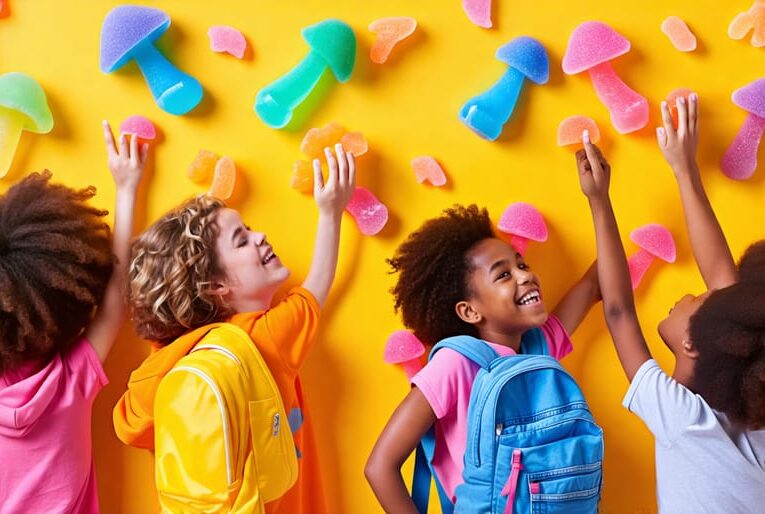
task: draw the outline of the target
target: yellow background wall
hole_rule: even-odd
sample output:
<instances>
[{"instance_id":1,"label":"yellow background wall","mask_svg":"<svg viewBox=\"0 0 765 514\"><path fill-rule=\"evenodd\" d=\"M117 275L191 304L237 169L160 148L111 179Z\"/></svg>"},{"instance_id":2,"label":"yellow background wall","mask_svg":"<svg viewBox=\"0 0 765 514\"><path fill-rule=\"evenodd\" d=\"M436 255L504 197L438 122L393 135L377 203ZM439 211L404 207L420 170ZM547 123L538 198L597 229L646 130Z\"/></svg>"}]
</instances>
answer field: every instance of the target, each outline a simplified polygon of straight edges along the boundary
<instances>
[{"instance_id":1,"label":"yellow background wall","mask_svg":"<svg viewBox=\"0 0 765 514\"><path fill-rule=\"evenodd\" d=\"M727 25L737 12L748 9L750 1L689 0L622 2L603 0L495 0L494 29L488 31L470 24L457 0L171 0L142 2L166 10L174 23L160 45L171 60L203 82L206 100L189 115L177 118L158 109L136 67L109 76L98 70L100 26L108 10L121 3L113 0L9 0L11 17L0 19L0 72L23 71L35 77L46 90L57 127L47 136L24 134L12 169L1 189L31 171L50 167L56 179L74 186L97 185L96 204L111 207L115 192L106 165L99 120L107 119L116 125L130 114L150 117L164 134L157 146L140 228L183 199L203 191L185 177L186 168L201 147L234 157L246 185L247 199L239 205L246 220L266 232L297 283L308 271L317 214L312 200L289 189L292 162L301 156L297 147L306 128L336 121L367 136L372 151L360 159L359 179L390 207L391 221L379 237L362 237L349 217L343 227L340 269L318 342L304 372L334 512L362 514L380 511L363 477L364 462L383 425L408 388L402 371L382 363L386 335L400 327L388 291L393 282L384 261L410 231L454 202L485 204L496 221L507 203L527 200L544 212L551 234L547 243L531 245L527 259L541 276L549 309L594 258L594 239L587 206L579 190L572 153L555 145L557 122L572 114L587 114L597 121L606 138L603 147L613 166L612 194L623 235L646 222L663 222L674 232L678 245L678 263L653 268L638 293L637 304L653 353L669 372L673 362L654 328L681 294L702 291L685 232L673 179L653 141L660 100L675 87L691 87L700 92L702 137L699 152L705 183L736 256L762 234L764 169L746 183L736 183L722 176L717 162L746 115L729 101L732 90L760 77L764 51L726 37ZM627 384L596 307L574 337L576 352L563 363L576 376L605 432L606 452L602 513L655 512L653 441L643 424L620 406ZM353 26L359 42L356 72L348 84L333 87L301 132L276 131L265 126L251 110L256 91L292 67L306 52L299 29L328 17L339 17ZM108 513L148 513L156 510L150 454L124 447L114 438L110 412L130 373L147 353L147 346L126 326L106 364L111 383L96 400L93 423L94 445L102 509ZM563 75L560 65L570 31L585 20L605 20L632 41L633 51L616 61L615 68L628 84L650 99L651 121L643 131L622 137L615 132L587 77ZM519 34L536 37L546 46L551 60L550 83L525 89L513 119L499 142L483 142L458 121L457 113L464 100L492 85L505 68L493 57L495 49ZM413 15L420 24L414 38L395 50L388 65L372 65L367 56L373 37L366 27L374 19L394 15ZM245 62L211 52L206 31L213 24L230 24L242 30L255 51ZM451 186L439 189L418 185L409 166L410 158L425 154L436 156L445 167ZM676 51L659 29L668 14L683 17L699 39L699 49L689 55Z\"/></svg>"}]
</instances>

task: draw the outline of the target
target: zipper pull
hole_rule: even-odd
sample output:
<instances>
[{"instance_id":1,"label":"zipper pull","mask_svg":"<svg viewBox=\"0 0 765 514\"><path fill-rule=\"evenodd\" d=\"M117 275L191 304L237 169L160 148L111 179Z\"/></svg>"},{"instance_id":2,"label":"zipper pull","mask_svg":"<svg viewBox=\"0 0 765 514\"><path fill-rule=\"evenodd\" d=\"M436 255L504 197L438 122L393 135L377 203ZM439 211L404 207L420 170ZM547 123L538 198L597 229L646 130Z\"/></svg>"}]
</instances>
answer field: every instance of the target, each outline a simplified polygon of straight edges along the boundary
<instances>
[{"instance_id":1,"label":"zipper pull","mask_svg":"<svg viewBox=\"0 0 765 514\"><path fill-rule=\"evenodd\" d=\"M497 425L496 423L495 432L495 433L498 438L501 434L504 428L502 423L498 423Z\"/></svg>"},{"instance_id":2,"label":"zipper pull","mask_svg":"<svg viewBox=\"0 0 765 514\"><path fill-rule=\"evenodd\" d=\"M272 434L275 438L279 435L280 425L280 414L276 413L274 416L272 427Z\"/></svg>"}]
</instances>

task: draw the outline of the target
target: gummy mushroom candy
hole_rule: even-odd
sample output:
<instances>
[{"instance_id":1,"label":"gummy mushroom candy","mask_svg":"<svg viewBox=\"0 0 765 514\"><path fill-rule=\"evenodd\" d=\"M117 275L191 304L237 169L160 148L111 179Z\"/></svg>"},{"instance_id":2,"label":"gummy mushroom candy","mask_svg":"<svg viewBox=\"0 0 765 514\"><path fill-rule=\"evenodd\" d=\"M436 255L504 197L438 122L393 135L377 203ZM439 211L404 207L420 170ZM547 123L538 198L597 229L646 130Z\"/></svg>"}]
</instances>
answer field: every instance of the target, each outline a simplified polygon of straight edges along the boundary
<instances>
[{"instance_id":1,"label":"gummy mushroom candy","mask_svg":"<svg viewBox=\"0 0 765 514\"><path fill-rule=\"evenodd\" d=\"M573 74L588 71L597 95L610 112L611 120L617 131L623 134L639 130L647 124L649 117L649 109L647 100L629 87L618 77L610 63L610 61L630 51L630 42L606 24L594 21L581 23L571 34L563 61L563 69L566 74Z\"/></svg>"},{"instance_id":2,"label":"gummy mushroom candy","mask_svg":"<svg viewBox=\"0 0 765 514\"><path fill-rule=\"evenodd\" d=\"M584 130L588 131L592 143L598 143L600 139L600 131L595 121L588 117L580 115L573 115L561 121L558 127L557 138L557 146L563 146L578 145L583 144L582 137Z\"/></svg>"},{"instance_id":3,"label":"gummy mushroom candy","mask_svg":"<svg viewBox=\"0 0 765 514\"><path fill-rule=\"evenodd\" d=\"M496 58L508 65L508 69L494 86L487 91L468 100L460 110L460 119L479 136L491 141L496 140L501 133L504 125L512 114L525 78L537 84L545 84L549 77L549 61L547 53L541 43L530 37L523 36L514 39L497 50Z\"/></svg>"},{"instance_id":4,"label":"gummy mushroom candy","mask_svg":"<svg viewBox=\"0 0 765 514\"><path fill-rule=\"evenodd\" d=\"M529 240L540 242L546 241L548 236L548 231L543 217L535 207L527 203L521 202L517 202L508 206L503 212L497 225L498 229L502 232L511 235L511 244L516 251L523 256L525 254Z\"/></svg>"},{"instance_id":5,"label":"gummy mushroom candy","mask_svg":"<svg viewBox=\"0 0 765 514\"><path fill-rule=\"evenodd\" d=\"M436 159L430 156L420 156L412 159L411 162L411 166L414 171L416 179L420 183L427 181L432 185L438 187L445 185L447 181L446 176L442 168Z\"/></svg>"},{"instance_id":6,"label":"gummy mushroom candy","mask_svg":"<svg viewBox=\"0 0 765 514\"><path fill-rule=\"evenodd\" d=\"M120 133L131 134L140 138L146 141L150 141L156 139L156 129L153 123L148 119L139 115L134 115L125 119L120 126Z\"/></svg>"},{"instance_id":7,"label":"gummy mushroom candy","mask_svg":"<svg viewBox=\"0 0 765 514\"><path fill-rule=\"evenodd\" d=\"M356 37L351 27L340 20L329 19L305 28L302 32L302 37L311 48L307 56L295 67L282 77L260 90L257 94L254 108L259 117L269 126L275 128L282 128L288 124L292 118L294 109L306 99L319 81L327 67L339 82L343 83L349 80L355 66L356 46Z\"/></svg>"},{"instance_id":8,"label":"gummy mushroom candy","mask_svg":"<svg viewBox=\"0 0 765 514\"><path fill-rule=\"evenodd\" d=\"M751 42L752 46L757 47L765 46L765 0L755 0L749 10L739 13L731 22L728 29L728 34L732 39L739 40L745 38L748 33L752 30Z\"/></svg>"},{"instance_id":9,"label":"gummy mushroom candy","mask_svg":"<svg viewBox=\"0 0 765 514\"><path fill-rule=\"evenodd\" d=\"M721 159L721 168L725 175L733 179L740 180L749 179L757 168L757 156L759 144L765 130L765 79L759 79L733 92L732 99L735 104L749 113L743 125Z\"/></svg>"},{"instance_id":10,"label":"gummy mushroom candy","mask_svg":"<svg viewBox=\"0 0 765 514\"><path fill-rule=\"evenodd\" d=\"M630 239L642 249L632 255L628 260L631 282L633 290L637 288L646 272L655 259L658 258L668 263L673 263L676 259L676 246L671 232L660 224L648 224L634 230L630 235Z\"/></svg>"},{"instance_id":11,"label":"gummy mushroom candy","mask_svg":"<svg viewBox=\"0 0 765 514\"><path fill-rule=\"evenodd\" d=\"M368 29L376 34L376 39L370 51L370 60L375 63L380 64L385 63L394 47L398 43L413 34L417 26L416 19L409 17L389 17L376 20L369 25Z\"/></svg>"},{"instance_id":12,"label":"gummy mushroom candy","mask_svg":"<svg viewBox=\"0 0 765 514\"><path fill-rule=\"evenodd\" d=\"M383 204L367 189L358 185L345 210L354 218L362 234L370 236L375 235L381 231L387 223L388 219L388 208Z\"/></svg>"},{"instance_id":13,"label":"gummy mushroom candy","mask_svg":"<svg viewBox=\"0 0 765 514\"><path fill-rule=\"evenodd\" d=\"M422 342L412 333L406 330L399 330L392 333L387 340L384 352L384 361L389 364L401 364L405 372L408 379L410 379L423 367L420 358L425 353L425 348Z\"/></svg>"},{"instance_id":14,"label":"gummy mushroom candy","mask_svg":"<svg viewBox=\"0 0 765 514\"><path fill-rule=\"evenodd\" d=\"M11 72L0 76L0 178L5 176L10 168L21 134L24 130L37 133L47 133L51 131L54 124L45 93L39 84L31 77L23 73Z\"/></svg>"},{"instance_id":15,"label":"gummy mushroom candy","mask_svg":"<svg viewBox=\"0 0 765 514\"><path fill-rule=\"evenodd\" d=\"M111 73L121 68L130 61L135 60L147 83L158 106L170 114L183 115L198 105L203 96L203 90L200 83L194 78L178 69L160 53L154 43L170 27L170 17L159 9L127 5L117 7L110 11L104 21L101 33L100 68L105 73Z\"/></svg>"},{"instance_id":16,"label":"gummy mushroom candy","mask_svg":"<svg viewBox=\"0 0 765 514\"><path fill-rule=\"evenodd\" d=\"M472 23L480 27L485 28L492 28L491 14L492 0L462 0L463 9Z\"/></svg>"}]
</instances>

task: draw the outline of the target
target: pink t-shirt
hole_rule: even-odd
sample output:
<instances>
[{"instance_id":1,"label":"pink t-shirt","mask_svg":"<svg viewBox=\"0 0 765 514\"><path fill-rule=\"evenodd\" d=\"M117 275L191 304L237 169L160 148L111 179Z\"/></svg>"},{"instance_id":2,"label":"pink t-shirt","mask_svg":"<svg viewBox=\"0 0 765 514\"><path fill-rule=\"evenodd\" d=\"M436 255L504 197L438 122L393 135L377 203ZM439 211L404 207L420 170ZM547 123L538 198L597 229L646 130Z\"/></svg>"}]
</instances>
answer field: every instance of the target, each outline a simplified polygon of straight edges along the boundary
<instances>
[{"instance_id":1,"label":"pink t-shirt","mask_svg":"<svg viewBox=\"0 0 765 514\"><path fill-rule=\"evenodd\" d=\"M58 513L93 514L99 511L91 438L91 419L93 399L108 382L102 366L90 342L81 337L67 354L56 356L44 366L29 364L0 376L0 514L43 513L49 514Z\"/></svg>"},{"instance_id":2,"label":"pink t-shirt","mask_svg":"<svg viewBox=\"0 0 765 514\"><path fill-rule=\"evenodd\" d=\"M422 392L433 410L437 418L435 425L435 449L432 464L435 472L446 493L455 502L455 488L462 483L463 460L467 439L467 411L473 383L480 367L456 351L446 348L437 352L432 360L412 378L412 384ZM541 328L548 344L549 354L557 359L561 359L572 351L573 347L565 328L555 316L551 315ZM506 346L488 343L501 356L514 355L515 351Z\"/></svg>"}]
</instances>

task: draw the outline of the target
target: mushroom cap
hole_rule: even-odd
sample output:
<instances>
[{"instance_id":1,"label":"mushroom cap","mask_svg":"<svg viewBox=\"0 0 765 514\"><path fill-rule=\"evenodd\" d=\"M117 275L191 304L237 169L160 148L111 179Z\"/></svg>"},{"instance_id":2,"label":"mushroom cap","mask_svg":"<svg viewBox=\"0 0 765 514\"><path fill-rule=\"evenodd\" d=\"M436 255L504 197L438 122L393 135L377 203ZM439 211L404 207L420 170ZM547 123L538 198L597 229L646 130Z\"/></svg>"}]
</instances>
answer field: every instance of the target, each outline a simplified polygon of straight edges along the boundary
<instances>
[{"instance_id":1,"label":"mushroom cap","mask_svg":"<svg viewBox=\"0 0 765 514\"><path fill-rule=\"evenodd\" d=\"M549 60L548 55L543 45L536 39L526 36L521 36L512 40L498 49L496 53L496 58L522 73L526 77L530 80L538 84L546 84L549 78Z\"/></svg>"},{"instance_id":2,"label":"mushroom cap","mask_svg":"<svg viewBox=\"0 0 765 514\"><path fill-rule=\"evenodd\" d=\"M765 118L765 79L758 79L734 91L732 95L732 101L739 107L754 115Z\"/></svg>"},{"instance_id":3,"label":"mushroom cap","mask_svg":"<svg viewBox=\"0 0 765 514\"><path fill-rule=\"evenodd\" d=\"M388 337L384 351L384 359L386 363L392 364L396 364L414 359L424 354L425 350L423 343L412 333L406 330L399 330L394 332Z\"/></svg>"},{"instance_id":4,"label":"mushroom cap","mask_svg":"<svg viewBox=\"0 0 765 514\"><path fill-rule=\"evenodd\" d=\"M339 82L345 82L349 79L355 66L356 48L356 37L351 27L346 23L336 19L327 19L303 29L302 36L309 45L327 64Z\"/></svg>"},{"instance_id":5,"label":"mushroom cap","mask_svg":"<svg viewBox=\"0 0 765 514\"><path fill-rule=\"evenodd\" d=\"M503 212L497 225L498 229L502 232L539 242L546 241L548 235L548 231L544 219L537 209L528 203L520 202L516 202L508 206Z\"/></svg>"},{"instance_id":6,"label":"mushroom cap","mask_svg":"<svg viewBox=\"0 0 765 514\"><path fill-rule=\"evenodd\" d=\"M117 70L133 58L133 51L143 43L152 43L164 33L170 25L170 19L168 15L159 9L137 6L118 6L108 13L104 21L101 33L100 68L103 72L107 73Z\"/></svg>"},{"instance_id":7,"label":"mushroom cap","mask_svg":"<svg viewBox=\"0 0 765 514\"><path fill-rule=\"evenodd\" d=\"M568 74L575 74L589 69L597 65L611 60L626 53L630 50L630 42L605 23L594 21L589 21L581 24L574 30L569 39L566 52L562 61L563 71Z\"/></svg>"},{"instance_id":8,"label":"mushroom cap","mask_svg":"<svg viewBox=\"0 0 765 514\"><path fill-rule=\"evenodd\" d=\"M663 260L670 263L674 262L676 258L676 248L673 236L669 230L663 226L658 224L647 224L632 231L629 238L642 249Z\"/></svg>"},{"instance_id":9,"label":"mushroom cap","mask_svg":"<svg viewBox=\"0 0 765 514\"><path fill-rule=\"evenodd\" d=\"M148 119L139 115L134 115L125 119L120 126L120 133L126 133L133 134L145 140L152 140L156 138L156 130L154 124Z\"/></svg>"},{"instance_id":10,"label":"mushroom cap","mask_svg":"<svg viewBox=\"0 0 765 514\"><path fill-rule=\"evenodd\" d=\"M37 133L48 133L53 127L53 120L44 90L33 78L25 74L17 72L13 72L0 75L0 107L26 115L22 129Z\"/></svg>"}]
</instances>

